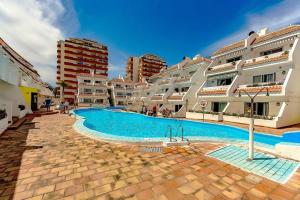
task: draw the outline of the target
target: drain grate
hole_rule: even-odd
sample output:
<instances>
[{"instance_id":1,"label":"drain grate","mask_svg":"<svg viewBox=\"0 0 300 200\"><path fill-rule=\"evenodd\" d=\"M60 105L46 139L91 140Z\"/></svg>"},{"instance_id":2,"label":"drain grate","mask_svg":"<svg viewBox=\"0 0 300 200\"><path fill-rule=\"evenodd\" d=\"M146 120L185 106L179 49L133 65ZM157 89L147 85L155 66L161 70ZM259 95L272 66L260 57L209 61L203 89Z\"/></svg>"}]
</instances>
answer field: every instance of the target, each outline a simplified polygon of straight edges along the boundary
<instances>
[{"instance_id":1,"label":"drain grate","mask_svg":"<svg viewBox=\"0 0 300 200\"><path fill-rule=\"evenodd\" d=\"M244 148L230 145L207 154L210 157L212 157L239 168L257 175L261 176L279 183L286 183L288 180L299 167L299 162L294 161L282 158L279 158L269 154L258 152L254 152L254 160L250 161L247 161L248 154L248 150Z\"/></svg>"}]
</instances>

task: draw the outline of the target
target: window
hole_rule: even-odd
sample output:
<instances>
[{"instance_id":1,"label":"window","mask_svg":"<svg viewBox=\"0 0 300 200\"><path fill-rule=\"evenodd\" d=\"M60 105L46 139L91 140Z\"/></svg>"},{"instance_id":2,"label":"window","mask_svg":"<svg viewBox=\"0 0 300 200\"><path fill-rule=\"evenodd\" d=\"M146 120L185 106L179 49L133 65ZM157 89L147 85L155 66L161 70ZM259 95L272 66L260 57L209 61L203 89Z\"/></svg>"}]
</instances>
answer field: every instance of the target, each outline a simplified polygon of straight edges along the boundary
<instances>
[{"instance_id":1,"label":"window","mask_svg":"<svg viewBox=\"0 0 300 200\"><path fill-rule=\"evenodd\" d=\"M83 102L86 103L92 103L92 99L83 99Z\"/></svg>"},{"instance_id":2,"label":"window","mask_svg":"<svg viewBox=\"0 0 300 200\"><path fill-rule=\"evenodd\" d=\"M192 71L188 73L190 74L188 75L192 75L197 71Z\"/></svg>"},{"instance_id":3,"label":"window","mask_svg":"<svg viewBox=\"0 0 300 200\"><path fill-rule=\"evenodd\" d=\"M227 104L227 102L212 102L212 105L211 110L214 112L223 112Z\"/></svg>"},{"instance_id":4,"label":"window","mask_svg":"<svg viewBox=\"0 0 300 200\"><path fill-rule=\"evenodd\" d=\"M238 57L231 58L226 61L228 63L237 61L242 59L242 56L238 56Z\"/></svg>"},{"instance_id":5,"label":"window","mask_svg":"<svg viewBox=\"0 0 300 200\"><path fill-rule=\"evenodd\" d=\"M190 87L183 87L182 89L181 87L181 92L187 92L189 88Z\"/></svg>"},{"instance_id":6,"label":"window","mask_svg":"<svg viewBox=\"0 0 300 200\"><path fill-rule=\"evenodd\" d=\"M96 93L103 93L103 90L99 89L96 89Z\"/></svg>"},{"instance_id":7,"label":"window","mask_svg":"<svg viewBox=\"0 0 300 200\"><path fill-rule=\"evenodd\" d=\"M273 74L268 74L253 76L253 84L262 83L266 83L275 82L276 80L276 73L271 73Z\"/></svg>"},{"instance_id":8,"label":"window","mask_svg":"<svg viewBox=\"0 0 300 200\"><path fill-rule=\"evenodd\" d=\"M279 48L274 49L261 52L260 51L260 56L264 56L276 53L280 52L284 49L281 47Z\"/></svg>"},{"instance_id":9,"label":"window","mask_svg":"<svg viewBox=\"0 0 300 200\"><path fill-rule=\"evenodd\" d=\"M221 86L230 85L232 83L233 79L234 78L228 78L226 79L218 79L217 82L217 86Z\"/></svg>"},{"instance_id":10,"label":"window","mask_svg":"<svg viewBox=\"0 0 300 200\"><path fill-rule=\"evenodd\" d=\"M91 83L91 80L84 80L84 83Z\"/></svg>"},{"instance_id":11,"label":"window","mask_svg":"<svg viewBox=\"0 0 300 200\"><path fill-rule=\"evenodd\" d=\"M84 89L84 93L87 94L92 94L92 89Z\"/></svg>"},{"instance_id":12,"label":"window","mask_svg":"<svg viewBox=\"0 0 300 200\"><path fill-rule=\"evenodd\" d=\"M96 84L101 84L101 81L95 81Z\"/></svg>"},{"instance_id":13,"label":"window","mask_svg":"<svg viewBox=\"0 0 300 200\"><path fill-rule=\"evenodd\" d=\"M103 104L103 99L96 99L95 103Z\"/></svg>"},{"instance_id":14,"label":"window","mask_svg":"<svg viewBox=\"0 0 300 200\"><path fill-rule=\"evenodd\" d=\"M269 103L265 102L256 102L258 103L254 103L253 107L254 115L267 116L268 116L269 112ZM251 109L251 103L245 103L244 109L244 113L250 115Z\"/></svg>"},{"instance_id":15,"label":"window","mask_svg":"<svg viewBox=\"0 0 300 200\"><path fill-rule=\"evenodd\" d=\"M181 109L182 105L175 105L175 112L177 112Z\"/></svg>"},{"instance_id":16,"label":"window","mask_svg":"<svg viewBox=\"0 0 300 200\"><path fill-rule=\"evenodd\" d=\"M179 92L179 88L175 88L175 92L178 93Z\"/></svg>"}]
</instances>

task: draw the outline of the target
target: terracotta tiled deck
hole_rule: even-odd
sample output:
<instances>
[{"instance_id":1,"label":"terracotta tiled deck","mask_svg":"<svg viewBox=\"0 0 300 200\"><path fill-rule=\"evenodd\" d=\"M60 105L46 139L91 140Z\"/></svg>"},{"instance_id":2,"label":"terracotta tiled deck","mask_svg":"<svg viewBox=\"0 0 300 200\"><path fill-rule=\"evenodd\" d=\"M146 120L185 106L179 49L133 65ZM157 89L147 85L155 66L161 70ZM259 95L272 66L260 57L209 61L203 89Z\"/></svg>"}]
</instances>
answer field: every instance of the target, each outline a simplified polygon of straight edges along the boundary
<instances>
[{"instance_id":1,"label":"terracotta tiled deck","mask_svg":"<svg viewBox=\"0 0 300 200\"><path fill-rule=\"evenodd\" d=\"M93 140L76 133L72 130L73 119L66 115L57 114L34 118L32 124L28 123L15 131L7 131L0 136L0 199L139 199L143 200L150 199L272 199L300 199L300 171L298 170L294 176L284 186L263 178L242 171L234 167L205 156L207 152L219 147L221 145L205 143L196 144L189 148L164 149L162 153L147 153L140 151L140 147L123 144L115 144Z\"/></svg>"}]
</instances>

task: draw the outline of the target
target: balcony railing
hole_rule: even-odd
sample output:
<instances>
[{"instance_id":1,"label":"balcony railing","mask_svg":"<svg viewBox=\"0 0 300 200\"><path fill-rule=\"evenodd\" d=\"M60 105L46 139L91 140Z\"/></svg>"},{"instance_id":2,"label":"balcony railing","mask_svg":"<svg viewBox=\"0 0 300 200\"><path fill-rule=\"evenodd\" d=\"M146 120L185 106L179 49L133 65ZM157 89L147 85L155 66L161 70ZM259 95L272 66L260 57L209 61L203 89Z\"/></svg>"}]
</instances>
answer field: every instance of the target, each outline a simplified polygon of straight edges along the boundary
<instances>
[{"instance_id":1,"label":"balcony railing","mask_svg":"<svg viewBox=\"0 0 300 200\"><path fill-rule=\"evenodd\" d=\"M151 100L162 100L163 98L163 96L161 94L160 96L156 95L152 97Z\"/></svg>"},{"instance_id":2,"label":"balcony railing","mask_svg":"<svg viewBox=\"0 0 300 200\"><path fill-rule=\"evenodd\" d=\"M207 69L207 73L213 73L218 72L231 70L235 69L235 62L230 62L232 63L227 63L220 65L214 66Z\"/></svg>"},{"instance_id":3,"label":"balcony railing","mask_svg":"<svg viewBox=\"0 0 300 200\"><path fill-rule=\"evenodd\" d=\"M254 93L258 92L263 88L268 88L260 92L264 93L268 93L266 92L273 93L280 93L282 90L283 86L283 82L273 82L271 83L256 84L244 85L240 85L237 89L235 93L239 92L240 91L245 91L249 93Z\"/></svg>"},{"instance_id":4,"label":"balcony railing","mask_svg":"<svg viewBox=\"0 0 300 200\"><path fill-rule=\"evenodd\" d=\"M87 96L91 97L102 96L107 96L107 93L105 92L100 92L102 93L98 92L79 92L79 96Z\"/></svg>"},{"instance_id":5,"label":"balcony railing","mask_svg":"<svg viewBox=\"0 0 300 200\"><path fill-rule=\"evenodd\" d=\"M179 83L186 82L190 81L191 77L192 76L187 76L185 77L181 77L175 80L175 83Z\"/></svg>"},{"instance_id":6,"label":"balcony railing","mask_svg":"<svg viewBox=\"0 0 300 200\"><path fill-rule=\"evenodd\" d=\"M162 85L167 84L171 81L167 80L163 80L159 82L159 85Z\"/></svg>"},{"instance_id":7,"label":"balcony railing","mask_svg":"<svg viewBox=\"0 0 300 200\"><path fill-rule=\"evenodd\" d=\"M256 65L260 65L262 64L276 62L286 60L288 59L289 53L287 52L283 52L285 53L279 52L281 53L277 53L266 56L263 56L251 59L245 61L244 65L241 67L245 68L250 67Z\"/></svg>"},{"instance_id":8,"label":"balcony railing","mask_svg":"<svg viewBox=\"0 0 300 200\"><path fill-rule=\"evenodd\" d=\"M187 93L186 92L182 92L180 93L174 93L170 96L167 98L170 100L182 100L183 96Z\"/></svg>"},{"instance_id":9,"label":"balcony railing","mask_svg":"<svg viewBox=\"0 0 300 200\"><path fill-rule=\"evenodd\" d=\"M229 90L229 86L218 86L214 87L207 87L200 90L197 95L200 96L209 96L222 95L226 95L227 93L228 88Z\"/></svg>"}]
</instances>

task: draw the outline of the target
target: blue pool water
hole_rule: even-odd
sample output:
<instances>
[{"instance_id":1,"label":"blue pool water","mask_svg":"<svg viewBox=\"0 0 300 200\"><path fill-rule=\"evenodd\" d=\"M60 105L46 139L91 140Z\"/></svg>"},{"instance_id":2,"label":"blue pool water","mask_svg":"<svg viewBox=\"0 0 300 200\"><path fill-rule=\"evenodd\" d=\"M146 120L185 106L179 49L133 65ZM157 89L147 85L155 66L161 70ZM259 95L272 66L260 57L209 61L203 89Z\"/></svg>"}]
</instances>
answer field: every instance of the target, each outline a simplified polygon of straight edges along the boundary
<instances>
[{"instance_id":1,"label":"blue pool water","mask_svg":"<svg viewBox=\"0 0 300 200\"><path fill-rule=\"evenodd\" d=\"M294 161L282 158L279 158L269 154L260 152L254 152L254 158L251 162L247 161L248 155L248 150L244 148L231 145L224 147L217 150L208 154L208 156L212 157L237 167L241 169L269 179L283 184L287 182L288 180L299 167L299 162Z\"/></svg>"},{"instance_id":2,"label":"blue pool water","mask_svg":"<svg viewBox=\"0 0 300 200\"><path fill-rule=\"evenodd\" d=\"M160 141L166 138L166 134L170 125L173 131L173 135L180 137L181 133L181 125L184 130L184 136L191 140L202 140L207 139L214 140L237 141L247 142L248 138L248 130L225 125L216 124L174 119L160 118L145 116L140 114L121 112L102 109L80 109L74 111L75 114L85 118L82 129L91 130L92 134L99 137L104 137L107 139L112 139L132 141L144 141L148 139L154 141ZM255 142L273 146L279 142L298 143L300 146L300 132L297 133L288 133L281 136L276 136L259 133L255 133Z\"/></svg>"}]
</instances>

